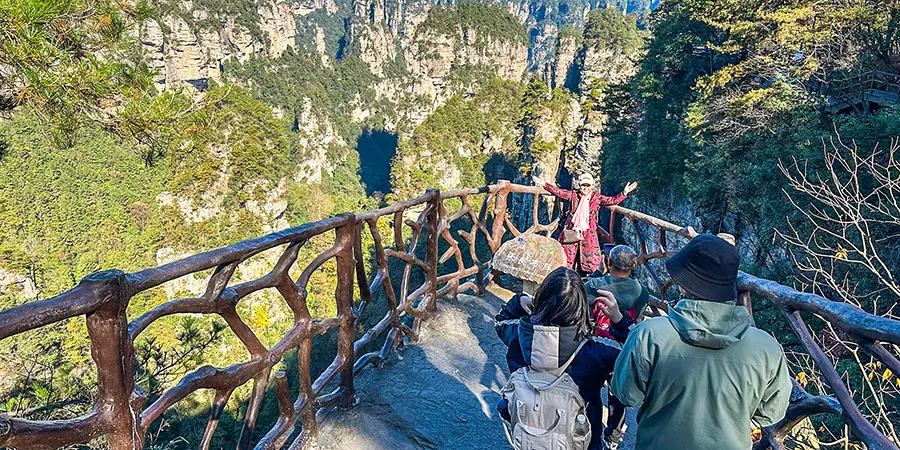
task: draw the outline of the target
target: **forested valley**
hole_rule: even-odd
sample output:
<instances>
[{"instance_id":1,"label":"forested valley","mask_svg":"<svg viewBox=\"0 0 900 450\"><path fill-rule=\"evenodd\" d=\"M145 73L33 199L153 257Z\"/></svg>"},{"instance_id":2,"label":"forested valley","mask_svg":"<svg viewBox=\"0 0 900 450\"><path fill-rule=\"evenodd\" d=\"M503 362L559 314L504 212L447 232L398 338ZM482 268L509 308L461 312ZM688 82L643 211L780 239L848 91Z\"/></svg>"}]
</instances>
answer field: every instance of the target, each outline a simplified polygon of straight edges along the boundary
<instances>
[{"instance_id":1,"label":"forested valley","mask_svg":"<svg viewBox=\"0 0 900 450\"><path fill-rule=\"evenodd\" d=\"M517 0L438 2L427 0L0 0L0 309L60 294L94 271L115 268L130 272L343 212L362 212L421 194L427 188L475 187L505 179L528 185L533 174L567 185L572 175L586 171L602 179L603 193L614 194L633 179L641 186L625 206L701 231L736 235L744 270L891 318L900 295L900 203L900 2L877 0ZM0 355L0 413L45 420L75 416L89 410L97 383L83 317L1 341ZM186 316L161 319L135 342L138 382L152 398L202 364L226 365L247 355L221 319ZM875 363L822 321L809 321L867 416L896 443L900 424L900 377ZM206 423L210 398L197 394L152 426L148 449L195 448ZM795 378L811 393L829 393L777 308L759 306L755 319L783 343ZM260 295L241 303L239 312L268 346L279 340L292 321L274 296ZM203 293L205 279L190 278L133 298L128 313L133 318L167 301ZM308 302L314 317L332 317L335 269L332 264L313 275ZM838 417L816 416L805 431L833 448L858 448ZM231 398L213 447L233 447L250 387L242 386ZM320 372L333 354L334 335L317 337L324 356L315 362ZM238 277L260 277L274 256L263 254L252 267ZM312 240L300 252L308 260L328 247L328 240ZM268 399L259 424L274 422L277 405ZM296 371L296 356L282 364ZM89 447L106 448L102 438Z\"/></svg>"}]
</instances>

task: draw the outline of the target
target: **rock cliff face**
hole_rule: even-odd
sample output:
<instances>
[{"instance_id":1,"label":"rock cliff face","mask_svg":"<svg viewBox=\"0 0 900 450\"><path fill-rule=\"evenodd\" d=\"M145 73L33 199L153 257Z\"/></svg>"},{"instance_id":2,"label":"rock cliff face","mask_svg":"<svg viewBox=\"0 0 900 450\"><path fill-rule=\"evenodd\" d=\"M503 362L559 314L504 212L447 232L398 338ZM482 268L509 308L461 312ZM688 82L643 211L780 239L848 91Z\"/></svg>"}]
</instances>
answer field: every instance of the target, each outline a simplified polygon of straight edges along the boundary
<instances>
[{"instance_id":1,"label":"rock cliff face","mask_svg":"<svg viewBox=\"0 0 900 450\"><path fill-rule=\"evenodd\" d=\"M572 156L578 143L578 132L583 120L578 99L570 94L562 101L550 102L551 107L545 106L538 109L536 118L527 130L520 158L522 162L521 166L527 170L520 169L513 181L520 184L532 184L531 175L537 175L552 183L557 183L563 173L574 173L580 169L573 164ZM515 196L511 201L512 220L521 230L530 226L533 205L531 196ZM545 197L544 204L539 207L540 221L547 223L547 213L552 206L553 200ZM548 93L551 97L564 95L558 89Z\"/></svg>"},{"instance_id":2,"label":"rock cliff face","mask_svg":"<svg viewBox=\"0 0 900 450\"><path fill-rule=\"evenodd\" d=\"M253 55L280 56L287 48L296 46L297 28L297 17L319 10L336 10L333 0L305 0L300 2L287 0L262 0L257 5L251 21L218 11L210 11L190 0L183 0L160 8L165 12L157 17L146 19L137 26L137 34L148 64L156 73L154 81L164 90L190 85L203 90L211 80L220 80L223 62L230 59L244 61Z\"/></svg>"},{"instance_id":3,"label":"rock cliff face","mask_svg":"<svg viewBox=\"0 0 900 450\"><path fill-rule=\"evenodd\" d=\"M576 94L564 103L565 107L542 113L545 117L534 125L529 139L523 139L521 151L533 171L553 180L561 170L599 172L598 158L602 147L602 133L606 118L585 104L599 99L590 97L598 84L621 82L635 71L632 59L603 45L586 45L578 27L585 25L589 11L607 5L596 1L552 4L519 0L501 0L490 6L481 3L445 4L436 0L253 0L238 13L211 10L203 0L172 0L158 17L145 19L137 29L149 66L158 71L156 81L164 90L188 85L200 89L222 78L227 61L245 62L255 57L275 59L292 48L327 69L335 66L337 60L353 55L371 70L371 98L350 98L351 111L345 118L324 112L308 97L292 108L297 116L298 148L305 156L292 177L298 182L318 182L335 167L333 148L348 148L352 143L335 131L343 120L363 126L377 124L404 137L454 95L471 96L490 76L520 83L529 79L529 69L537 69L551 89L564 87ZM486 137L479 150L461 147L460 153L476 151L488 156L498 154L501 144L515 138ZM455 165L438 169L447 185L459 184L461 176ZM531 172L523 171L519 181L527 182ZM540 143L538 151L533 151L532 140ZM406 155L419 161L426 155Z\"/></svg>"},{"instance_id":4,"label":"rock cliff face","mask_svg":"<svg viewBox=\"0 0 900 450\"><path fill-rule=\"evenodd\" d=\"M377 78L375 93L378 99L397 104L400 98L413 99L397 112L413 124L418 124L453 95L470 91L472 87L464 74L472 72L491 73L505 80L521 81L527 72L529 47L524 34L499 35L489 28L471 23L466 15L469 11L463 11L467 6L440 6L424 1L385 3L380 0L356 0L347 31L347 52L360 58Z\"/></svg>"},{"instance_id":5,"label":"rock cliff face","mask_svg":"<svg viewBox=\"0 0 900 450\"><path fill-rule=\"evenodd\" d=\"M302 111L298 120L298 147L304 151L304 157L296 170L294 178L298 183L317 183L322 181L324 172L333 173L336 162L328 159L328 149L332 146L344 147L348 144L335 132L331 123L326 119L321 117L315 113L311 99L305 99Z\"/></svg>"},{"instance_id":6,"label":"rock cliff face","mask_svg":"<svg viewBox=\"0 0 900 450\"><path fill-rule=\"evenodd\" d=\"M581 53L581 58L578 64L580 73L579 88L582 103L601 104L606 101L604 87L624 83L636 73L637 67L635 55L601 44L595 43L585 45ZM580 165L587 168L596 175L600 174L600 164L603 141L602 135L608 118L603 112L594 108L586 108L587 112L584 118L584 122L579 132L579 140L574 157Z\"/></svg>"},{"instance_id":7,"label":"rock cliff face","mask_svg":"<svg viewBox=\"0 0 900 450\"><path fill-rule=\"evenodd\" d=\"M411 65L426 63L421 57L438 58L443 62L423 65L428 67L491 62L505 79L520 79L527 68L546 67L554 61L559 27L567 23L582 26L587 11L606 6L604 2L592 1L577 5L565 3L556 5L520 0L501 0L494 3L508 11L527 32L526 43L492 42L485 51L473 52L461 43L479 39L478 34L459 29L452 33L424 34L418 28L427 19L432 8L455 4L438 0L325 0L242 0L230 10L212 10L201 0L157 0L159 14L138 24L137 34L150 67L158 72L155 80L162 88L169 89L189 85L202 89L211 81L221 78L224 62L228 60L244 61L254 55L277 57L290 47L311 49L319 54L324 65L330 65L333 49L326 51L326 35L344 34L339 51L356 55L368 63L373 73L382 78L388 65L403 68L401 58ZM435 90L424 85L429 81L434 85L436 80L421 80L418 94L427 95ZM312 36L298 32L298 23L312 22ZM424 37L437 38L438 48L430 49L422 45ZM451 39L455 44L451 58L445 46ZM424 75L439 79L441 74L425 70ZM412 74L423 74L420 67L411 67Z\"/></svg>"},{"instance_id":8,"label":"rock cliff face","mask_svg":"<svg viewBox=\"0 0 900 450\"><path fill-rule=\"evenodd\" d=\"M563 29L564 33L560 33L557 40L557 45L554 57L546 66L544 73L544 77L551 88L562 87L574 88L577 84L579 74L578 69L575 65L576 57L580 49L582 40L579 32L574 27Z\"/></svg>"}]
</instances>

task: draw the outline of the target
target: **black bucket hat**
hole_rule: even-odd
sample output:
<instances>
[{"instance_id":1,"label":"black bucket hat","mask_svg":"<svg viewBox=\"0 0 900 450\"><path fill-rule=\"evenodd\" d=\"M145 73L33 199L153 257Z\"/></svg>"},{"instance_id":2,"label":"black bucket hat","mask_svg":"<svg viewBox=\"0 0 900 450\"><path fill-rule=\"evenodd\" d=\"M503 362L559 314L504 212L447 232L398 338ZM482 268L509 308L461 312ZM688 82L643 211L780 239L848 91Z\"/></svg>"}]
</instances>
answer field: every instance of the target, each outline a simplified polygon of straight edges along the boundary
<instances>
[{"instance_id":1,"label":"black bucket hat","mask_svg":"<svg viewBox=\"0 0 900 450\"><path fill-rule=\"evenodd\" d=\"M737 298L736 280L740 259L740 255L735 246L712 234L701 234L693 239L677 253L666 260L665 266L671 277L677 284L699 299L714 301L729 301Z\"/></svg>"}]
</instances>

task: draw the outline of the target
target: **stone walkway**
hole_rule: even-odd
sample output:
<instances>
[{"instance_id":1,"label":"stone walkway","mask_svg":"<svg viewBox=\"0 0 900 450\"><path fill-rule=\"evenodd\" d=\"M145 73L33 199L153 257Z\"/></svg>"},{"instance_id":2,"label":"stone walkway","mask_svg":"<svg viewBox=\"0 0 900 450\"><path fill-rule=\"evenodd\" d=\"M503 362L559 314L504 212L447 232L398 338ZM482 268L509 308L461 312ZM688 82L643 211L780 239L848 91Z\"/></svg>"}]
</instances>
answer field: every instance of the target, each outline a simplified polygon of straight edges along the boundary
<instances>
[{"instance_id":1,"label":"stone walkway","mask_svg":"<svg viewBox=\"0 0 900 450\"><path fill-rule=\"evenodd\" d=\"M319 448L328 450L383 449L473 449L496 450L510 448L495 409L500 390L508 375L505 358L506 348L494 333L493 318L511 292L492 285L491 292L482 297L459 295L458 301L441 301L438 315L424 327L419 343L402 349L380 369L369 367L358 376L356 383L360 401L357 407L348 410L331 412L325 419L320 429ZM633 447L634 411L629 410L629 430L623 450Z\"/></svg>"}]
</instances>

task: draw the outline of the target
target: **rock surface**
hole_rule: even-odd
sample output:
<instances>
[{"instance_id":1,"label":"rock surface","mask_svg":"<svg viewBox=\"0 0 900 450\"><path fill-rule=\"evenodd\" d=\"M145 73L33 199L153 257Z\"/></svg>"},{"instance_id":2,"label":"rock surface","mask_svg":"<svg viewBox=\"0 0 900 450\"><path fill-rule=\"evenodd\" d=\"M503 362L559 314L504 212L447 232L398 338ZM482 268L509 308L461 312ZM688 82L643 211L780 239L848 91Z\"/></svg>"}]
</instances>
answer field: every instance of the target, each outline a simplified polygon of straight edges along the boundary
<instances>
[{"instance_id":1,"label":"rock surface","mask_svg":"<svg viewBox=\"0 0 900 450\"><path fill-rule=\"evenodd\" d=\"M319 448L327 450L382 449L503 449L510 448L495 409L500 389L508 376L505 355L506 348L494 333L493 317L512 292L491 285L490 292L482 297L460 295L457 300L446 300L440 303L438 315L423 328L420 341L403 349L380 369L369 367L359 375L356 381L359 404L352 409L334 411L327 416L320 429ZM633 448L634 411L628 410L629 431L622 449Z\"/></svg>"}]
</instances>

